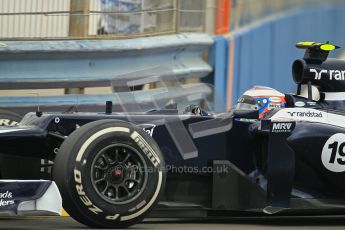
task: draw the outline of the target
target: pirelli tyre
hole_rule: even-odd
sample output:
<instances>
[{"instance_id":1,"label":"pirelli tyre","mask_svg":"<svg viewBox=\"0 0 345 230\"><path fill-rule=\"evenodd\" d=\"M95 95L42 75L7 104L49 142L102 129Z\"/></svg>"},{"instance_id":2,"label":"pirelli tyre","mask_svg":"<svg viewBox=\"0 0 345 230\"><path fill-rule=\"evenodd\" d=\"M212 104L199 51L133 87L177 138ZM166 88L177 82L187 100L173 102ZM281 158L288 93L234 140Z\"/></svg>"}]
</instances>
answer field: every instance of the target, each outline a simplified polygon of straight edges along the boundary
<instances>
[{"instance_id":1,"label":"pirelli tyre","mask_svg":"<svg viewBox=\"0 0 345 230\"><path fill-rule=\"evenodd\" d=\"M156 205L165 186L164 160L156 143L146 132L128 122L109 120L101 120L84 125L73 132L61 146L54 163L53 175L62 195L64 208L76 220L91 227L106 228L125 228L140 222Z\"/></svg>"}]
</instances>

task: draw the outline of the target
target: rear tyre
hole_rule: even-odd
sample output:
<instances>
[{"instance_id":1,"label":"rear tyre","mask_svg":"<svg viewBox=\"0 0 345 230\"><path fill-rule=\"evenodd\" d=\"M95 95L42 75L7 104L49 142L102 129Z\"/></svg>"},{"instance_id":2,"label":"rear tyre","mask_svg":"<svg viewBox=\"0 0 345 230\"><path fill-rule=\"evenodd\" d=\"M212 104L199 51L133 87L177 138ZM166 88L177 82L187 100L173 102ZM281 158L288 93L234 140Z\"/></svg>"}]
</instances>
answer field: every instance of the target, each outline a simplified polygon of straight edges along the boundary
<instances>
[{"instance_id":1,"label":"rear tyre","mask_svg":"<svg viewBox=\"0 0 345 230\"><path fill-rule=\"evenodd\" d=\"M131 226L141 221L152 209L157 203L165 185L164 161L158 146L152 138L142 130L127 122L110 120L102 120L89 123L74 131L61 146L54 163L53 175L62 195L64 208L76 220L91 227L112 228L122 228Z\"/></svg>"}]
</instances>

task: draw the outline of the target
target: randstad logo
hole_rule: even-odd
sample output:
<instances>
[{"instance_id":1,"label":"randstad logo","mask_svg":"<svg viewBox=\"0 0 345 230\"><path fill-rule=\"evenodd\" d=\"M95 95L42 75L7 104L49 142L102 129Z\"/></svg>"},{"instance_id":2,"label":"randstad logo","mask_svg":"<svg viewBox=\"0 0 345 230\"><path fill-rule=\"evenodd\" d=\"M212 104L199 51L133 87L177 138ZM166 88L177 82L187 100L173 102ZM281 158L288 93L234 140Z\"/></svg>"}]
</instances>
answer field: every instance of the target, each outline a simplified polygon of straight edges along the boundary
<instances>
[{"instance_id":1,"label":"randstad logo","mask_svg":"<svg viewBox=\"0 0 345 230\"><path fill-rule=\"evenodd\" d=\"M309 69L310 72L315 74L315 80L321 80L323 74L329 76L329 80L345 80L345 71L335 70L321 70L319 71L315 69Z\"/></svg>"},{"instance_id":2,"label":"randstad logo","mask_svg":"<svg viewBox=\"0 0 345 230\"><path fill-rule=\"evenodd\" d=\"M313 117L318 118L322 118L323 116L322 112L313 112L310 111L306 112L288 112L288 114L292 117L302 117L315 118Z\"/></svg>"}]
</instances>

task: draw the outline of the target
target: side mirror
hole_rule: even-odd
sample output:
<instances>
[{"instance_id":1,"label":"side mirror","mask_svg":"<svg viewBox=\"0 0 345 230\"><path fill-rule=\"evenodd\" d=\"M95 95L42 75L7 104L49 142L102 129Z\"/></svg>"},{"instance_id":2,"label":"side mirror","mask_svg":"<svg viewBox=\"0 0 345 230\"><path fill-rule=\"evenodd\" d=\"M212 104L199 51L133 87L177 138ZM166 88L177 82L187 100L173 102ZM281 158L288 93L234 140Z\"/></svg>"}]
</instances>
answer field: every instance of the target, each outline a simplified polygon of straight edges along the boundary
<instances>
[{"instance_id":1,"label":"side mirror","mask_svg":"<svg viewBox=\"0 0 345 230\"><path fill-rule=\"evenodd\" d=\"M259 117L259 111L257 110L234 110L234 112L233 113L235 118L239 118L252 119L258 119Z\"/></svg>"}]
</instances>

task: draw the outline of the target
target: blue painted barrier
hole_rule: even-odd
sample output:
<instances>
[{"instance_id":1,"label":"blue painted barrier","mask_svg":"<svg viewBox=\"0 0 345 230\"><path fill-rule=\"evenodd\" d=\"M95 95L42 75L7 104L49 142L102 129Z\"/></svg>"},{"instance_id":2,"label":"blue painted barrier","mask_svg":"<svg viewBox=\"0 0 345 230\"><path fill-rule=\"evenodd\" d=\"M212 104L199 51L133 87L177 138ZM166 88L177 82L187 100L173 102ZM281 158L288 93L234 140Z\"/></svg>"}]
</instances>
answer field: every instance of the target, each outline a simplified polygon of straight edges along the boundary
<instances>
[{"instance_id":1,"label":"blue painted barrier","mask_svg":"<svg viewBox=\"0 0 345 230\"><path fill-rule=\"evenodd\" d=\"M215 60L213 64L214 72L215 70L214 75L219 76L219 77L215 79L214 85L217 90L215 92L214 98L215 104L214 106L216 111L223 111L226 109L225 104L226 106L227 84L227 80L228 72L227 74L228 66L228 52L229 48L228 44L228 40L223 37L218 37L214 39L213 51L214 49L214 60Z\"/></svg>"},{"instance_id":2,"label":"blue painted barrier","mask_svg":"<svg viewBox=\"0 0 345 230\"><path fill-rule=\"evenodd\" d=\"M230 55L232 51L223 52L222 50L216 49L215 53L216 63L222 63L222 65L215 65L215 90L218 95L223 95L223 97L215 102L217 110L227 110L226 102L230 97L233 106L241 94L255 85L263 85L272 87L283 92L295 92L296 88L291 76L291 65L294 59L302 57L304 52L295 48L295 43L299 41L318 41L323 42L330 41L341 46L345 46L345 29L343 29L342 22L345 22L345 5L325 5L321 7L308 7L287 12L280 14L275 17L264 19L260 22L255 22L228 35L215 38L215 41L221 41L223 47L227 47L224 43L225 38L229 47L229 42L234 42L234 60L231 61ZM340 55L338 51L331 54L331 56ZM227 82L231 78L228 76L233 76L231 85Z\"/></svg>"}]
</instances>

